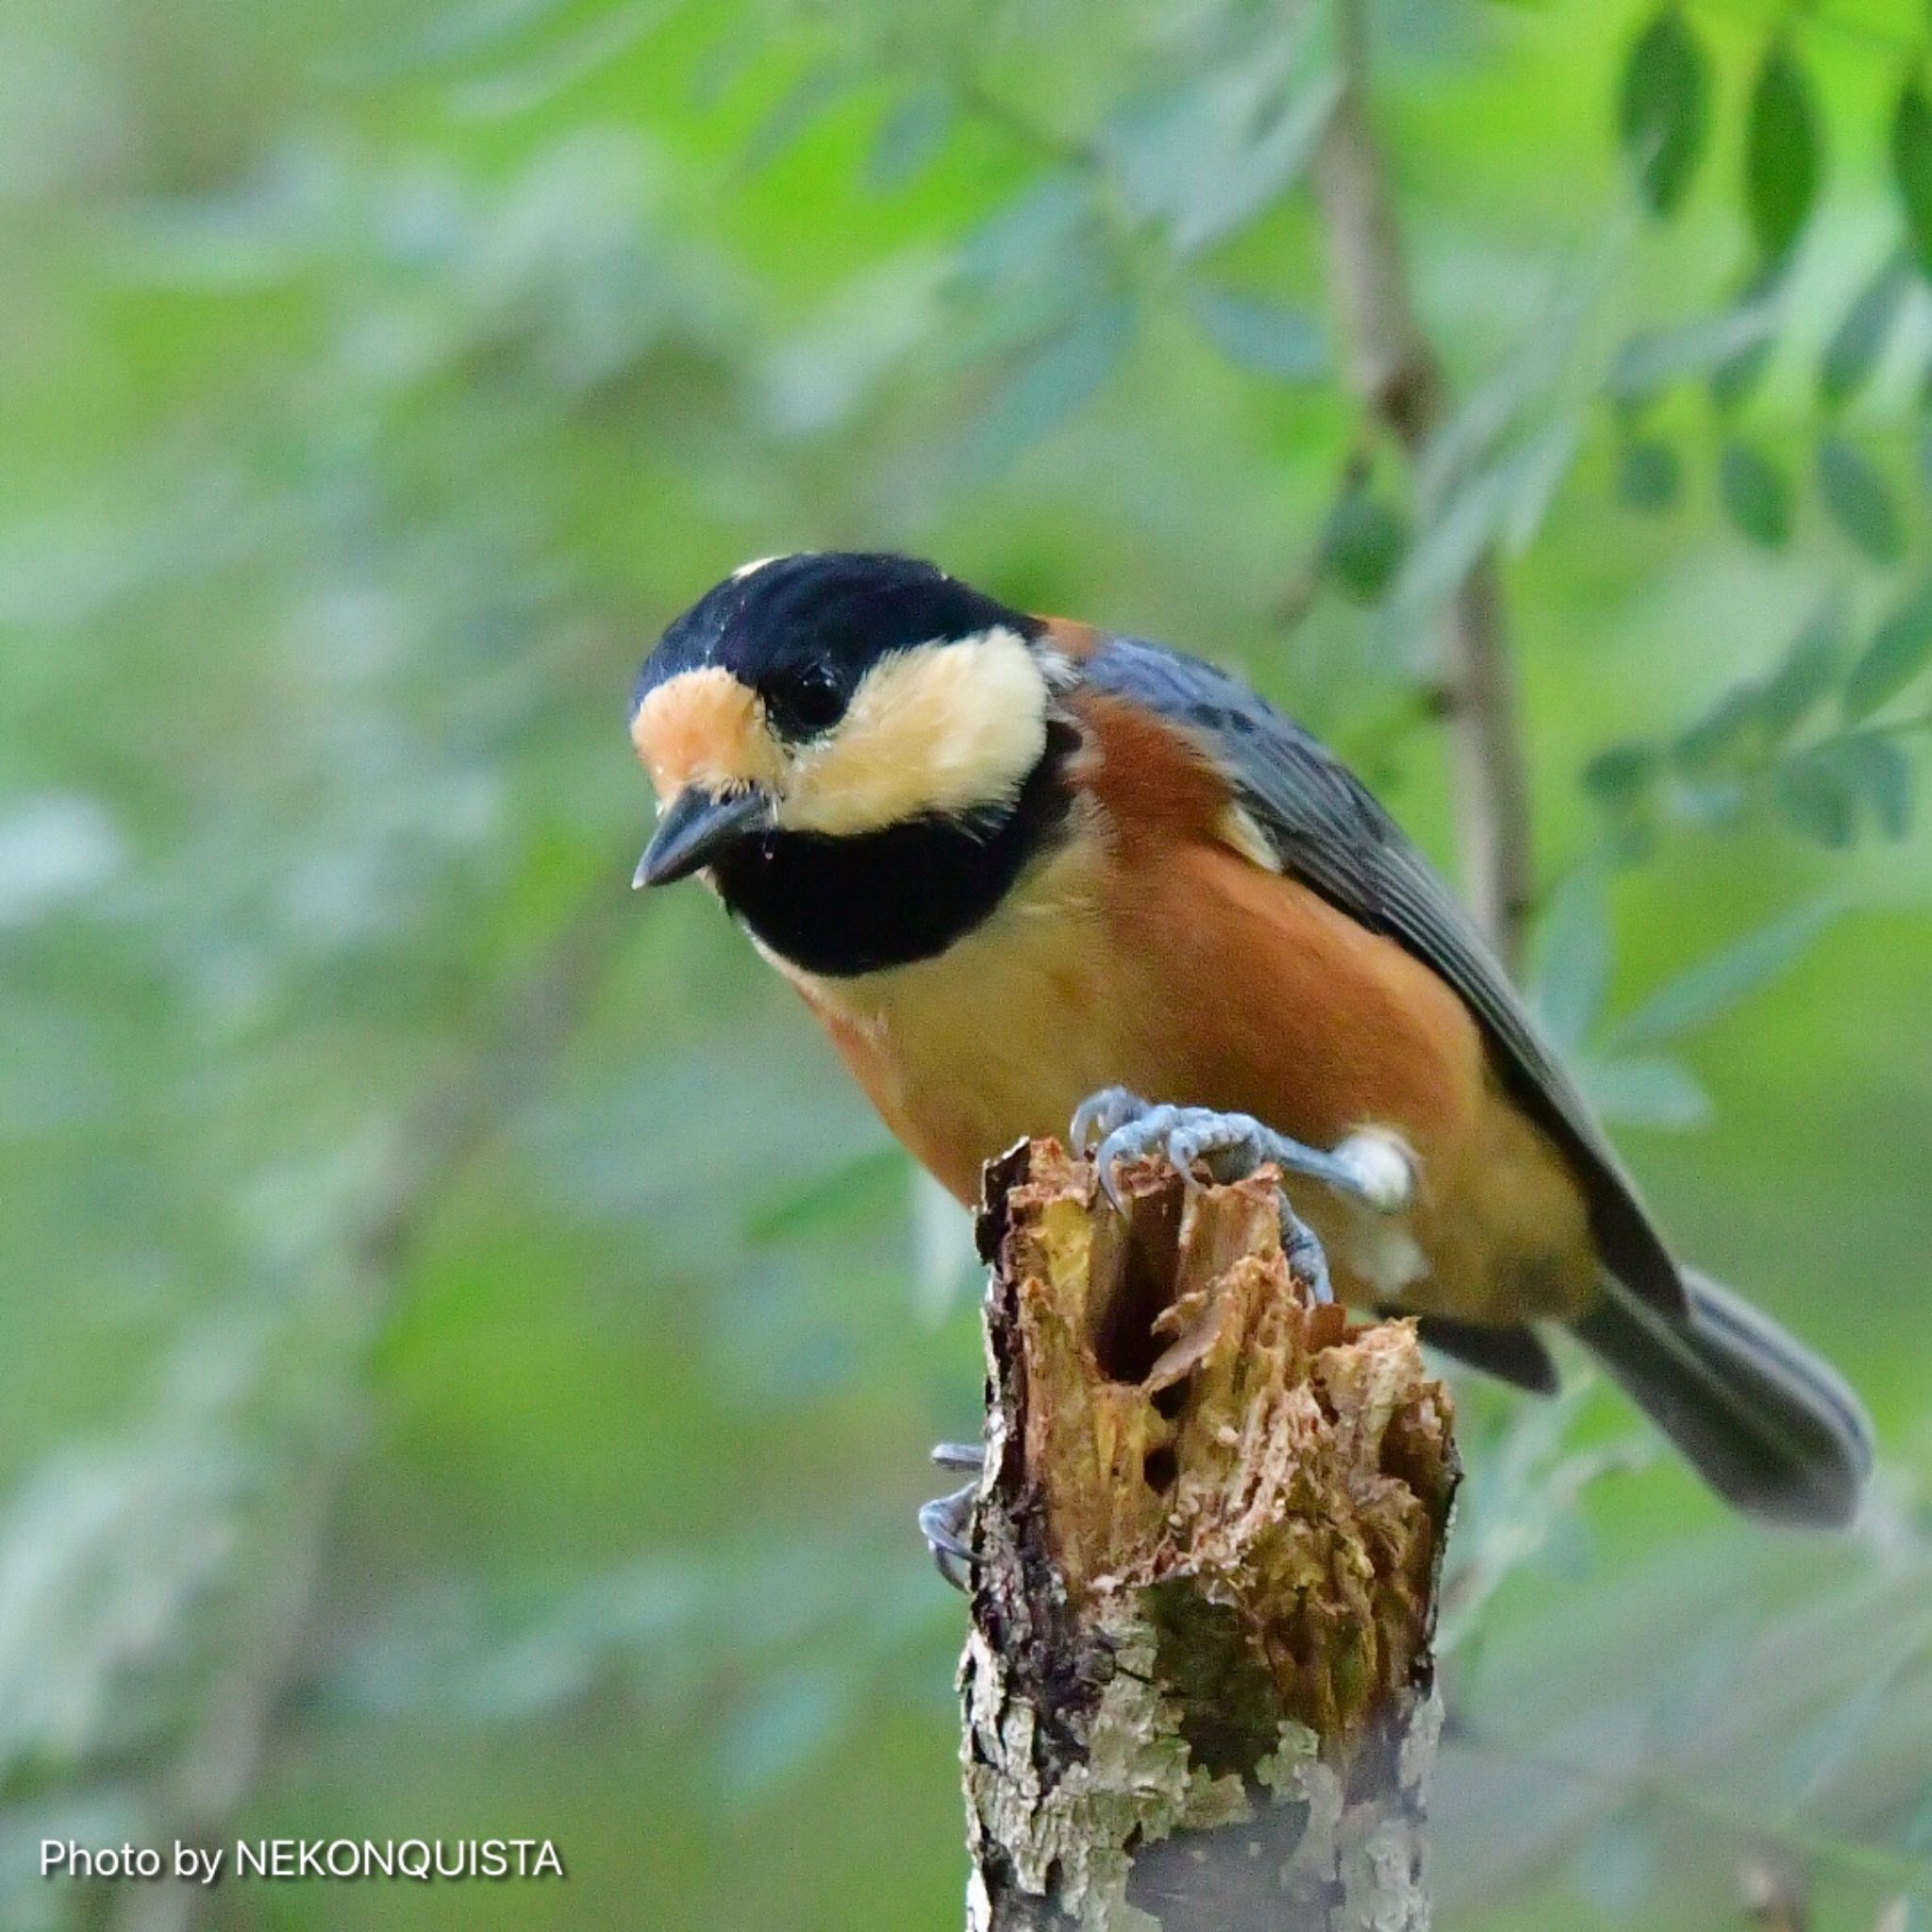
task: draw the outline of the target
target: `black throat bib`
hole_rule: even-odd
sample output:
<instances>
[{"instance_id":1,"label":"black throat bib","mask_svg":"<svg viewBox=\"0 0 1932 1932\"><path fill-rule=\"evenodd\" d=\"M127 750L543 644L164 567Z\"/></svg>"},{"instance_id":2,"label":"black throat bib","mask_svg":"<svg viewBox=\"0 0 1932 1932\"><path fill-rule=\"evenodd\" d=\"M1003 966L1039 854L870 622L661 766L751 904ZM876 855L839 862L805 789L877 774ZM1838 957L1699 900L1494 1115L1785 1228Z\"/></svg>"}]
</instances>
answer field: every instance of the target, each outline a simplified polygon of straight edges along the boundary
<instances>
[{"instance_id":1,"label":"black throat bib","mask_svg":"<svg viewBox=\"0 0 1932 1932\"><path fill-rule=\"evenodd\" d=\"M772 952L806 972L827 976L851 976L935 957L990 916L1029 861L1056 841L1071 802L1059 770L1067 748L1054 729L1045 754L1011 805L992 810L911 819L872 832L845 837L786 830L769 833L725 854L712 870L719 891L733 914Z\"/></svg>"}]
</instances>

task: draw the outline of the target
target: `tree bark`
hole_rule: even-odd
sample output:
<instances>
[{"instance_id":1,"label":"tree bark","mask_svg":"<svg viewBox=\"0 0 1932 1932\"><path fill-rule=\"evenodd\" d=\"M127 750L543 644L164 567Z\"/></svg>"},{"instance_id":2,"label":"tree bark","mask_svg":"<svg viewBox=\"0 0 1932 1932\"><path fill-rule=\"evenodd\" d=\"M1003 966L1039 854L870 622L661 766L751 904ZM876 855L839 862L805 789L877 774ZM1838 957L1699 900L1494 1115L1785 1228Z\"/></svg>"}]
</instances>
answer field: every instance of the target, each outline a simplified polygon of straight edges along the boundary
<instances>
[{"instance_id":1,"label":"tree bark","mask_svg":"<svg viewBox=\"0 0 1932 1932\"><path fill-rule=\"evenodd\" d=\"M992 1270L986 1307L988 1457L974 1518L973 1625L959 1672L970 1851L969 1932L1069 1925L1107 1932L1421 1932L1428 1925L1426 1799L1440 1717L1431 1654L1437 1580L1457 1474L1446 1392L1424 1371L1411 1323L1355 1325L1338 1307L1311 1305L1283 1254L1273 1174L1191 1191L1162 1162L1124 1170L1124 1218L1099 1197L1091 1167L1045 1140L1023 1145L990 1168L979 1241Z\"/></svg>"}]
</instances>

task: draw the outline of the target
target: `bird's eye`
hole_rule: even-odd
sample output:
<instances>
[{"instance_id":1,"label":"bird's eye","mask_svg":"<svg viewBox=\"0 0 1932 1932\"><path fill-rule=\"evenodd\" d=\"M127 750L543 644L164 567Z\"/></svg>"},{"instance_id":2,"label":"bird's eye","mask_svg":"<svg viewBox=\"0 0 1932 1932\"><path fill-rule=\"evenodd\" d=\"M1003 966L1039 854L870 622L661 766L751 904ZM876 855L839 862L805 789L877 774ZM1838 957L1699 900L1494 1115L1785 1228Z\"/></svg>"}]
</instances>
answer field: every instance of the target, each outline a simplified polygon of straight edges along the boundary
<instances>
[{"instance_id":1,"label":"bird's eye","mask_svg":"<svg viewBox=\"0 0 1932 1932\"><path fill-rule=\"evenodd\" d=\"M834 673L824 665L813 664L805 666L775 682L765 691L767 708L778 727L786 736L800 737L820 733L838 722L845 708L845 695Z\"/></svg>"}]
</instances>

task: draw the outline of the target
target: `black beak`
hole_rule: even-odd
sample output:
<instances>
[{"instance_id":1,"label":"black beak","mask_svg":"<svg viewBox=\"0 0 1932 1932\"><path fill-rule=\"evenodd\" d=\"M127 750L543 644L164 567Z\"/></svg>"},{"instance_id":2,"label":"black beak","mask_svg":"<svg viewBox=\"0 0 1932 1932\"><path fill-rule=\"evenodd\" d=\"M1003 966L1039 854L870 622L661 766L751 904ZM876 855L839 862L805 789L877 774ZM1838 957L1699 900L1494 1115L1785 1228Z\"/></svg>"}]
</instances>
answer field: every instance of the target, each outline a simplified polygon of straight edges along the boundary
<instances>
[{"instance_id":1,"label":"black beak","mask_svg":"<svg viewBox=\"0 0 1932 1932\"><path fill-rule=\"evenodd\" d=\"M678 794L661 819L633 877L634 889L675 882L713 862L729 844L772 828L774 801L767 792L755 788L735 790L722 795L690 785Z\"/></svg>"}]
</instances>

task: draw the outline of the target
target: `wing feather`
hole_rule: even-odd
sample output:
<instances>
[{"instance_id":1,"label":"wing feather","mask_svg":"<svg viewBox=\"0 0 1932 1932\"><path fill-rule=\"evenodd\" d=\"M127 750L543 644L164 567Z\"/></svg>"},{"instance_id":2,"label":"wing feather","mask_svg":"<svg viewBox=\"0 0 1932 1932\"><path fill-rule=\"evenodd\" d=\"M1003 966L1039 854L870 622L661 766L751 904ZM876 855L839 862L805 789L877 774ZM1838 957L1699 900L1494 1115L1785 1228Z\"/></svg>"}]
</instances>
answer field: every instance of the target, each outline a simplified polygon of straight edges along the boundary
<instances>
[{"instance_id":1,"label":"wing feather","mask_svg":"<svg viewBox=\"0 0 1932 1932\"><path fill-rule=\"evenodd\" d=\"M1366 927L1395 940L1457 991L1485 1030L1498 1075L1510 1094L1563 1146L1588 1189L1593 1231L1607 1267L1632 1291L1660 1309L1682 1314L1688 1306L1674 1262L1642 1205L1635 1185L1566 1068L1544 1039L1502 965L1453 892L1360 780L1317 740L1238 680L1214 666L1138 640L1112 638L1080 662L1080 676L1095 689L1152 708L1188 732L1217 765L1288 871Z\"/></svg>"}]
</instances>

